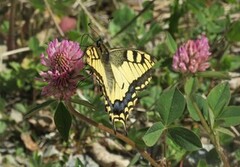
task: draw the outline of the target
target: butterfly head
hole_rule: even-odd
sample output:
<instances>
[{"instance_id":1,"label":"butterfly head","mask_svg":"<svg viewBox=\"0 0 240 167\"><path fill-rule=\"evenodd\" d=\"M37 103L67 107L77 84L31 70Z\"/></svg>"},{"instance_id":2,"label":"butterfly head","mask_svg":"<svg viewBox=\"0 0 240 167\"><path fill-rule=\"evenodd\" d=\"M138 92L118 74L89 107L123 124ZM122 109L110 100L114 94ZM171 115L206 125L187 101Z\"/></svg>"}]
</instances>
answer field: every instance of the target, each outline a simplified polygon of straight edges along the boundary
<instances>
[{"instance_id":1,"label":"butterfly head","mask_svg":"<svg viewBox=\"0 0 240 167\"><path fill-rule=\"evenodd\" d=\"M109 51L105 45L104 44L101 38L99 38L96 42L96 46L99 50L101 54L102 55L104 56L101 58L109 58ZM108 61L107 59L106 61Z\"/></svg>"}]
</instances>

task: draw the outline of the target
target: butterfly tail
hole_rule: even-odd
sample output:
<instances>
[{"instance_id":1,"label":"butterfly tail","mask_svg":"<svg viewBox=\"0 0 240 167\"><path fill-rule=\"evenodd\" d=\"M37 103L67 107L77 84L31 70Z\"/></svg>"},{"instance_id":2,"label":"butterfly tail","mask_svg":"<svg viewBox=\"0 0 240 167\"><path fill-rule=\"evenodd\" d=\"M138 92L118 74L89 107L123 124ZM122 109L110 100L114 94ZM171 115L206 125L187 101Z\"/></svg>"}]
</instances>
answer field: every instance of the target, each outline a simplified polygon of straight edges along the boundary
<instances>
[{"instance_id":1,"label":"butterfly tail","mask_svg":"<svg viewBox=\"0 0 240 167\"><path fill-rule=\"evenodd\" d=\"M116 122L121 122L121 123L123 126L125 135L127 136L128 135L127 131L126 124L125 122L121 120L122 121L117 120L113 120L112 123L115 135L117 134L118 130L116 126Z\"/></svg>"}]
</instances>

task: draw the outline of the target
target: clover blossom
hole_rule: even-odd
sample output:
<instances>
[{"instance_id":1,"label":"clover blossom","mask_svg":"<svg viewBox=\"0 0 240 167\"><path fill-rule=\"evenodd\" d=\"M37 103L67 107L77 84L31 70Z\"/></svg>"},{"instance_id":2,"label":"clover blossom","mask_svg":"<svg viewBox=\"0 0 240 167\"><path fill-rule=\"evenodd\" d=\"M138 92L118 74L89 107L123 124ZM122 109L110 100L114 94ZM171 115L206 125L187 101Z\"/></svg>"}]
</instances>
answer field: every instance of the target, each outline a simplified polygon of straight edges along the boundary
<instances>
[{"instance_id":1,"label":"clover blossom","mask_svg":"<svg viewBox=\"0 0 240 167\"><path fill-rule=\"evenodd\" d=\"M185 44L181 45L175 54L173 58L173 62L172 66L175 71L183 73L195 73L199 71L205 71L210 65L210 63L208 61L211 54L209 50L210 48L208 43L208 39L204 36L203 35L200 39L194 40L188 40Z\"/></svg>"},{"instance_id":2,"label":"clover blossom","mask_svg":"<svg viewBox=\"0 0 240 167\"><path fill-rule=\"evenodd\" d=\"M42 77L44 81L48 83L48 85L44 86L42 90L42 95L53 96L58 99L62 99L66 100L70 98L75 92L77 88L77 84L79 79L79 72L84 66L83 59L82 61L83 52L80 48L78 43L66 40L60 42L56 39L50 42L46 51L48 56L41 54L41 64L49 68L46 72L40 72L40 76Z\"/></svg>"}]
</instances>

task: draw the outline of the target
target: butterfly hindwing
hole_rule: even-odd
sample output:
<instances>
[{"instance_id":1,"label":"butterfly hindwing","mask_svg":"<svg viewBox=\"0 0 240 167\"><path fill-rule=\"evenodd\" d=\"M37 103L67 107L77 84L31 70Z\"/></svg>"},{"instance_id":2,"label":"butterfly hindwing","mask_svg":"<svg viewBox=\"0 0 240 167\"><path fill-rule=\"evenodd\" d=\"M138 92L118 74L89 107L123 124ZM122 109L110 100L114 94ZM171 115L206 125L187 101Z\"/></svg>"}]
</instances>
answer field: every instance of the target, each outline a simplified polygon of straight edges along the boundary
<instances>
[{"instance_id":1,"label":"butterfly hindwing","mask_svg":"<svg viewBox=\"0 0 240 167\"><path fill-rule=\"evenodd\" d=\"M126 120L129 114L133 109L136 103L137 99L136 92L144 88L149 82L151 78L152 71L152 67L154 63L150 55L142 51L137 50L121 49L113 49L109 51L103 44L97 44L97 46L91 46L87 48L86 53L86 60L88 64L92 67L97 78L103 89L103 93L105 97L105 106L108 113L111 121L115 124L115 122L121 122L125 129Z\"/></svg>"}]
</instances>

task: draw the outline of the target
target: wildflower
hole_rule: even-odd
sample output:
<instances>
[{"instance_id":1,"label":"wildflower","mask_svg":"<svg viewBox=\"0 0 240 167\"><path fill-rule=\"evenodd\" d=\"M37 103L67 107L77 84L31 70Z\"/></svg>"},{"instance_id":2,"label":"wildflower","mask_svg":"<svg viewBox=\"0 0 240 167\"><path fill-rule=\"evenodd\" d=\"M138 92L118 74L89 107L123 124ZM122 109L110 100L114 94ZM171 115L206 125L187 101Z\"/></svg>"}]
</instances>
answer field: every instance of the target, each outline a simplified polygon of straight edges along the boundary
<instances>
[{"instance_id":1,"label":"wildflower","mask_svg":"<svg viewBox=\"0 0 240 167\"><path fill-rule=\"evenodd\" d=\"M45 95L49 96L53 95L55 98L59 99L63 99L65 100L70 98L75 92L77 87L77 83L79 79L79 73L82 68L83 68L84 64L82 58L83 52L80 48L78 44L78 43L66 40L64 40L60 42L56 39L55 40L49 43L47 50L47 56L46 58L44 54L41 54L41 63L49 68L48 71L44 72L40 72L40 74L44 81L48 83L49 84L42 88L42 94Z\"/></svg>"},{"instance_id":2,"label":"wildflower","mask_svg":"<svg viewBox=\"0 0 240 167\"><path fill-rule=\"evenodd\" d=\"M210 65L210 63L208 61L209 57L211 54L209 50L210 48L208 43L208 39L204 36L202 36L201 39L194 40L190 40L186 43L180 46L180 47L175 54L173 58L173 62L172 66L174 70L182 73L186 73L190 72L191 73L195 73L199 71L205 71Z\"/></svg>"}]
</instances>

